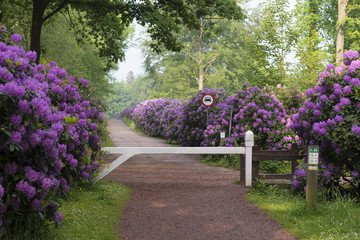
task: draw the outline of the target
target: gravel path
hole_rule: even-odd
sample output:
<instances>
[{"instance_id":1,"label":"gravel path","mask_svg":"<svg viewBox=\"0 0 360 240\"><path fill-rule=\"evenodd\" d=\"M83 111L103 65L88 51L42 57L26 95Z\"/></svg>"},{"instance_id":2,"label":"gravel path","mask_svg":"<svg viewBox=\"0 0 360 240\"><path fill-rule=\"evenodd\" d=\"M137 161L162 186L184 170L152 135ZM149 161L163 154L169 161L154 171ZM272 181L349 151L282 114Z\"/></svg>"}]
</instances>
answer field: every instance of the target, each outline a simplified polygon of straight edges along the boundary
<instances>
[{"instance_id":1,"label":"gravel path","mask_svg":"<svg viewBox=\"0 0 360 240\"><path fill-rule=\"evenodd\" d=\"M267 217L264 212L245 201L245 195L248 189L233 183L239 176L239 171L209 166L199 163L201 156L181 155L139 155L133 157L104 178L121 182L133 189L132 196L124 211L124 215L121 219L120 231L124 240L211 240L215 239L224 240L234 239L239 240L255 240L296 239L286 232L273 220ZM111 138L116 146L169 146L164 141L135 133L120 120L109 120L109 129Z\"/></svg>"}]
</instances>

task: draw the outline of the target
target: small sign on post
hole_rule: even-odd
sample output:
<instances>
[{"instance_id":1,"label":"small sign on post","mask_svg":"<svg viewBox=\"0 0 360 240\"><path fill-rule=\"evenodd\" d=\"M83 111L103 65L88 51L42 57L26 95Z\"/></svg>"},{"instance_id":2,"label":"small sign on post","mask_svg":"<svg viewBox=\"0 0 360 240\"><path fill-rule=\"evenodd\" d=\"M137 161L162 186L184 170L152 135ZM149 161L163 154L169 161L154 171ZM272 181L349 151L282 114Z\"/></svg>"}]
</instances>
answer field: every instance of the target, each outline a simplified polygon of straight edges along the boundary
<instances>
[{"instance_id":1,"label":"small sign on post","mask_svg":"<svg viewBox=\"0 0 360 240\"><path fill-rule=\"evenodd\" d=\"M204 94L201 99L201 102L203 106L207 107L207 112L206 125L208 125L208 108L212 106L215 102L215 97L211 94ZM213 145L215 145L214 143Z\"/></svg>"},{"instance_id":2,"label":"small sign on post","mask_svg":"<svg viewBox=\"0 0 360 240\"><path fill-rule=\"evenodd\" d=\"M223 146L224 144L225 136L225 132L221 131L223 132L220 132L220 145Z\"/></svg>"},{"instance_id":3,"label":"small sign on post","mask_svg":"<svg viewBox=\"0 0 360 240\"><path fill-rule=\"evenodd\" d=\"M201 102L203 106L207 107L211 107L215 102L215 97L211 94L204 94L201 99Z\"/></svg>"},{"instance_id":4,"label":"small sign on post","mask_svg":"<svg viewBox=\"0 0 360 240\"><path fill-rule=\"evenodd\" d=\"M307 173L306 190L306 210L313 209L315 206L317 193L318 183L318 170L319 150L319 146L317 145L312 145L308 146L308 169Z\"/></svg>"}]
</instances>

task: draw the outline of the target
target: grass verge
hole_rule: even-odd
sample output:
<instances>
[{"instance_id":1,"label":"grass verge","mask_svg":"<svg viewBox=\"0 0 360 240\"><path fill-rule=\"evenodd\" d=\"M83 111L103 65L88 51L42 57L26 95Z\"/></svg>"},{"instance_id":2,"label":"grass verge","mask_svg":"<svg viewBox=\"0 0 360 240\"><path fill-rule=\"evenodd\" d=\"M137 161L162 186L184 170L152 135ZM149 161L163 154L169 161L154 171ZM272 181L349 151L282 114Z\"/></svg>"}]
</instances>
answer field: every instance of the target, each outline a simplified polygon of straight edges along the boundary
<instances>
[{"instance_id":1,"label":"grass verge","mask_svg":"<svg viewBox=\"0 0 360 240\"><path fill-rule=\"evenodd\" d=\"M136 128L135 124L131 119L127 118L121 118L121 120L133 130L136 132L136 133L145 135L145 133L141 130L137 128Z\"/></svg>"},{"instance_id":2,"label":"grass verge","mask_svg":"<svg viewBox=\"0 0 360 240\"><path fill-rule=\"evenodd\" d=\"M274 219L298 239L325 240L333 240L344 239L351 240L360 239L360 204L352 200L340 199L330 202L317 202L316 209L311 211L305 211L305 199L297 196L292 195L289 191L273 188L266 192L250 191L247 195L248 201L267 211L267 214Z\"/></svg>"},{"instance_id":3,"label":"grass verge","mask_svg":"<svg viewBox=\"0 0 360 240\"><path fill-rule=\"evenodd\" d=\"M115 146L110 138L110 137L108 134L105 139L102 140L102 147L113 147Z\"/></svg>"},{"instance_id":4,"label":"grass verge","mask_svg":"<svg viewBox=\"0 0 360 240\"><path fill-rule=\"evenodd\" d=\"M118 229L123 208L124 208L130 196L131 190L119 183L102 180L91 186L81 187L71 190L68 194L67 199L62 200L62 205L58 212L63 213L64 219L61 226L53 229L46 239L57 240L83 240L93 239L102 240L112 240L120 238L120 234Z\"/></svg>"},{"instance_id":5,"label":"grass verge","mask_svg":"<svg viewBox=\"0 0 360 240\"><path fill-rule=\"evenodd\" d=\"M201 160L202 163L207 164L212 166L229 168L238 169L240 169L240 156L238 155L207 155L207 157L203 160Z\"/></svg>"}]
</instances>

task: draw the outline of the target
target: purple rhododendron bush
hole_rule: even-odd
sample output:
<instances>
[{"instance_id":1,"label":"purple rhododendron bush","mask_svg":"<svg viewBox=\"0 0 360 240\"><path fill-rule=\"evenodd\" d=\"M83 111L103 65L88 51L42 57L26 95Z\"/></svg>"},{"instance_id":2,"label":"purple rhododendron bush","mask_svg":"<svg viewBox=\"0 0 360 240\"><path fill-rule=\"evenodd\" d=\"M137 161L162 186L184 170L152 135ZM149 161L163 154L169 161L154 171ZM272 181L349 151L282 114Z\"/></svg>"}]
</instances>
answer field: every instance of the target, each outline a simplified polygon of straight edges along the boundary
<instances>
[{"instance_id":1,"label":"purple rhododendron bush","mask_svg":"<svg viewBox=\"0 0 360 240\"><path fill-rule=\"evenodd\" d=\"M151 136L165 138L169 141L176 139L176 134L177 130L173 128L178 124L174 121L179 121L178 117L182 116L183 113L182 110L184 102L181 100L168 98L164 99L157 99L147 100L136 105L131 115L136 127L142 130L147 134ZM125 110L119 115L124 117L128 110Z\"/></svg>"},{"instance_id":2,"label":"purple rhododendron bush","mask_svg":"<svg viewBox=\"0 0 360 240\"><path fill-rule=\"evenodd\" d=\"M248 87L245 83L242 89L236 95L232 96L223 89L207 89L198 92L196 96L185 102L174 99L158 99L148 100L138 104L134 109L131 118L134 122L137 128L141 129L148 135L160 137L173 141L183 146L220 146L220 132L225 132L228 136L230 127L231 133L225 140L225 146L231 146L238 145L242 142L246 131L250 130L254 132L257 145L264 149L280 150L291 148L293 144L298 142L299 139L289 127L291 122L291 116L287 114L286 110L283 105L277 98L274 92L268 87L261 89L257 87ZM204 94L212 94L215 98L215 104L210 107L206 107L201 104L201 99ZM119 116L129 116L127 108ZM298 104L303 100L299 100L295 103L293 100L292 105Z\"/></svg>"},{"instance_id":3,"label":"purple rhododendron bush","mask_svg":"<svg viewBox=\"0 0 360 240\"><path fill-rule=\"evenodd\" d=\"M339 191L343 194L350 193L350 194L360 196L359 174L360 168L360 118L360 62L357 51L349 51L344 53L344 63L336 68L332 65L328 65L326 71L320 74L318 83L315 87L306 91L306 94L309 98L294 116L291 128L294 129L303 140L304 146L316 144L320 146L320 156L319 187L327 190L325 191L334 190ZM304 169L299 169L295 174L293 185L297 191L302 192L305 186L306 172L306 165ZM348 184L341 184L346 181Z\"/></svg>"},{"instance_id":4,"label":"purple rhododendron bush","mask_svg":"<svg viewBox=\"0 0 360 240\"><path fill-rule=\"evenodd\" d=\"M19 45L21 41L21 36L17 34L12 35L9 40L5 40L5 27L1 27L0 56L0 188L0 234L11 238L12 232L20 229L26 229L29 233L41 231L46 223L61 222L63 218L62 214L57 212L59 197L65 195L73 184L88 181L98 167L101 156L101 143L99 136L104 128L104 109L100 103L91 99L89 95L90 91L87 80L68 76L65 70L56 66L54 62L45 65L34 63L36 56L35 52L26 52Z\"/></svg>"},{"instance_id":5,"label":"purple rhododendron bush","mask_svg":"<svg viewBox=\"0 0 360 240\"><path fill-rule=\"evenodd\" d=\"M214 142L217 147L220 143L220 132L224 131L228 128L230 116L230 105L228 104L230 93L225 91L224 89L206 89L202 91L198 91L197 95L191 98L189 102L184 107L182 119L179 125L173 127L178 127L179 133L178 141L181 146L210 146ZM214 96L215 100L214 106L209 107L202 106L201 99L204 94L210 94Z\"/></svg>"},{"instance_id":6,"label":"purple rhododendron bush","mask_svg":"<svg viewBox=\"0 0 360 240\"><path fill-rule=\"evenodd\" d=\"M245 82L242 89L232 98L232 103L234 115L233 120L234 129L231 136L234 139L245 136L246 131L251 130L254 134L254 138L256 145L263 149L282 150L292 148L291 146L299 140L298 136L289 128L291 123L291 116L288 115L283 103L278 100L273 91L268 87L261 89L257 87L248 87Z\"/></svg>"}]
</instances>

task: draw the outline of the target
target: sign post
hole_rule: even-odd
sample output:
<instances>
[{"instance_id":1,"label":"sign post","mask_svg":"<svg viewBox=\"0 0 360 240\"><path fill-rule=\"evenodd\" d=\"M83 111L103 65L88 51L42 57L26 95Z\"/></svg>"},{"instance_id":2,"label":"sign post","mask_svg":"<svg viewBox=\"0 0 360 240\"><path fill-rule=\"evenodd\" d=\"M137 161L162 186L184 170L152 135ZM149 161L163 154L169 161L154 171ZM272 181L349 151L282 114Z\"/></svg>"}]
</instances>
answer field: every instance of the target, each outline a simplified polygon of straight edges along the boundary
<instances>
[{"instance_id":1,"label":"sign post","mask_svg":"<svg viewBox=\"0 0 360 240\"><path fill-rule=\"evenodd\" d=\"M313 209L315 206L317 193L318 183L318 168L319 150L319 146L315 145L310 145L308 148L308 169L307 173L306 190L306 206L305 204L306 210L308 210Z\"/></svg>"},{"instance_id":2,"label":"sign post","mask_svg":"<svg viewBox=\"0 0 360 240\"><path fill-rule=\"evenodd\" d=\"M212 106L215 102L215 97L211 94L204 94L201 99L201 102L203 106L207 107L207 114L206 125L208 125L208 108Z\"/></svg>"},{"instance_id":3,"label":"sign post","mask_svg":"<svg viewBox=\"0 0 360 240\"><path fill-rule=\"evenodd\" d=\"M225 143L224 139L225 141L225 133L226 132L222 131L220 133L220 145L223 146L224 146L224 141Z\"/></svg>"}]
</instances>

